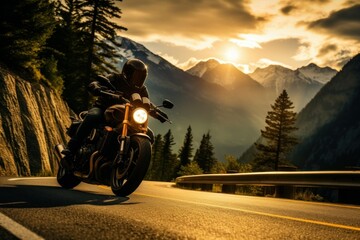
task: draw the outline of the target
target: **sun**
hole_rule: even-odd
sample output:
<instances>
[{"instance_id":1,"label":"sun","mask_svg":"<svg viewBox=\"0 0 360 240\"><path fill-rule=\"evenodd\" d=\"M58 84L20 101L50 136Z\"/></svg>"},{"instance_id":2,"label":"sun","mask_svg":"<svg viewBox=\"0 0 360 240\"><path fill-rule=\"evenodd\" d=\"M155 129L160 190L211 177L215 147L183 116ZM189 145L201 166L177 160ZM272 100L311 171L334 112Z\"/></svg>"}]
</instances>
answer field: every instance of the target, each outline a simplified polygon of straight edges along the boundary
<instances>
[{"instance_id":1,"label":"sun","mask_svg":"<svg viewBox=\"0 0 360 240\"><path fill-rule=\"evenodd\" d=\"M226 49L226 50L224 54L224 58L225 58L224 60L231 62L236 62L236 59L237 61L239 57L239 53L238 50L234 47L233 47Z\"/></svg>"}]
</instances>

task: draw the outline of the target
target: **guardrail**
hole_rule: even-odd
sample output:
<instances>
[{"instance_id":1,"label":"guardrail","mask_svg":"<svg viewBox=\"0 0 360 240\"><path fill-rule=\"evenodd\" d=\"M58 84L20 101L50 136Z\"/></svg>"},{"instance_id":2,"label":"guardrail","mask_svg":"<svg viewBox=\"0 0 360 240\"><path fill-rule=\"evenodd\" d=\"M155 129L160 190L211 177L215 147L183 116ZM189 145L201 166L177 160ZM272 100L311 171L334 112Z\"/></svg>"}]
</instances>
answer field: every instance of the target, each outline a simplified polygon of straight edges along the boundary
<instances>
[{"instance_id":1,"label":"guardrail","mask_svg":"<svg viewBox=\"0 0 360 240\"><path fill-rule=\"evenodd\" d=\"M204 186L204 189L209 190L209 185L220 184L224 186L246 185L269 186L276 186L276 197L294 198L294 191L295 187L323 187L341 189L357 189L352 193L357 194L355 197L359 198L360 186L360 171L292 171L290 172L280 171L278 172L265 172L243 173L217 174L211 174L195 175L178 177L176 180L176 185L182 187L194 185L200 186Z\"/></svg>"},{"instance_id":2,"label":"guardrail","mask_svg":"<svg viewBox=\"0 0 360 240\"><path fill-rule=\"evenodd\" d=\"M178 177L176 180L177 184L189 183L210 184L231 184L254 185L274 185L272 186L280 185L282 186L287 185L310 186L343 187L360 187L360 171L300 171L296 172L265 172L243 173L219 174L211 174L195 175Z\"/></svg>"}]
</instances>

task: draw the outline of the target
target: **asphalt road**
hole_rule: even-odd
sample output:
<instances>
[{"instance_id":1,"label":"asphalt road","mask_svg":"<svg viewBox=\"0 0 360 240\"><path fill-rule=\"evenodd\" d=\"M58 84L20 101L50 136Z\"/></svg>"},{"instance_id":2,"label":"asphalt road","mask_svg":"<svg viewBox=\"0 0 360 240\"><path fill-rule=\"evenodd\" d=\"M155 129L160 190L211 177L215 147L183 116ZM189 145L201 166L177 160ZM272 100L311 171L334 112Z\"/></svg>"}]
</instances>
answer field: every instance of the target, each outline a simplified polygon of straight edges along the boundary
<instances>
[{"instance_id":1,"label":"asphalt road","mask_svg":"<svg viewBox=\"0 0 360 240\"><path fill-rule=\"evenodd\" d=\"M151 182L144 181L137 191L127 198L115 197L108 187L95 185L81 184L73 190L66 190L59 187L55 178L9 178L1 177L0 182L0 239L180 239L327 239L360 239L360 206L318 203L259 197L254 197L176 189L171 183Z\"/></svg>"}]
</instances>

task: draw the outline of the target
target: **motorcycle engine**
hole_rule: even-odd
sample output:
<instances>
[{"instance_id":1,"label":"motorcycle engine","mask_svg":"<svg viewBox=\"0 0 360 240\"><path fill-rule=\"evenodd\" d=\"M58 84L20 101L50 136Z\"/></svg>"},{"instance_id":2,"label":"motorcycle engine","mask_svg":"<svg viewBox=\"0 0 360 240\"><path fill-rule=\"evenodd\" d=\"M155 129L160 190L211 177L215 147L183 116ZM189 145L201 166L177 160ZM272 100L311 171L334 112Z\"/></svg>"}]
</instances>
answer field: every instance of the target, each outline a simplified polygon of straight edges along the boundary
<instances>
[{"instance_id":1,"label":"motorcycle engine","mask_svg":"<svg viewBox=\"0 0 360 240\"><path fill-rule=\"evenodd\" d=\"M95 148L93 144L85 144L80 148L78 152L77 159L78 167L82 169L88 169L89 167L89 161L90 157L95 150Z\"/></svg>"},{"instance_id":2,"label":"motorcycle engine","mask_svg":"<svg viewBox=\"0 0 360 240\"><path fill-rule=\"evenodd\" d=\"M85 142L81 147L78 152L77 157L78 168L84 169L88 169L89 167L89 161L92 154L99 149L99 145L102 141L104 133L101 130L97 129L93 129L89 135Z\"/></svg>"}]
</instances>

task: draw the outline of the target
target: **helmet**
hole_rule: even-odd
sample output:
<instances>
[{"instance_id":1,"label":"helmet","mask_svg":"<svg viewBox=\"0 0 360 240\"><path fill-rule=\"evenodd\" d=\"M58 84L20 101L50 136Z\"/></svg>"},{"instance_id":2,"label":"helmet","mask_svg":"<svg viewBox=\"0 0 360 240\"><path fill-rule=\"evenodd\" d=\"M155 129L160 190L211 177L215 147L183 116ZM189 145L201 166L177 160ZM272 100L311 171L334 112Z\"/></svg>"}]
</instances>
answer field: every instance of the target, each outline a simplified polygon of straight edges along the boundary
<instances>
[{"instance_id":1,"label":"helmet","mask_svg":"<svg viewBox=\"0 0 360 240\"><path fill-rule=\"evenodd\" d=\"M122 74L125 79L129 85L136 88L140 88L143 86L147 76L147 67L141 60L135 59L129 59L124 65L122 70Z\"/></svg>"}]
</instances>

